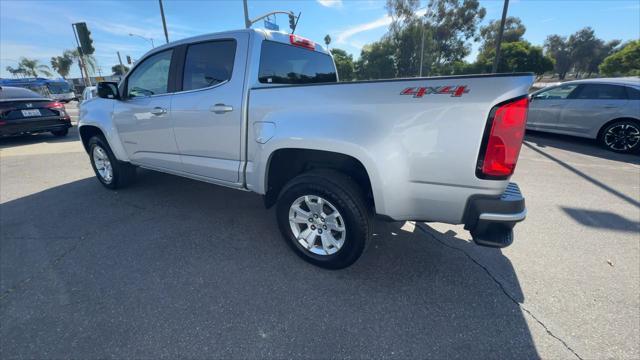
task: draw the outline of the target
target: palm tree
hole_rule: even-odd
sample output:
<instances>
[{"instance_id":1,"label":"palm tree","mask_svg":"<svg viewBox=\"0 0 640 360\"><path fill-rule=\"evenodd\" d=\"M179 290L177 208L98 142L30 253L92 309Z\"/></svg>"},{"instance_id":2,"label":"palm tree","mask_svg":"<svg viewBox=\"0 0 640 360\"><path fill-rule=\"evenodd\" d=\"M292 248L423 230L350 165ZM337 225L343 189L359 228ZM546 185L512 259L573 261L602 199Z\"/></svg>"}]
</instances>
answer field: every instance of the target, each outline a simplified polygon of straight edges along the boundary
<instances>
[{"instance_id":1,"label":"palm tree","mask_svg":"<svg viewBox=\"0 0 640 360\"><path fill-rule=\"evenodd\" d=\"M51 65L53 69L65 79L69 72L74 60L65 52L62 56L56 56L51 58Z\"/></svg>"},{"instance_id":2,"label":"palm tree","mask_svg":"<svg viewBox=\"0 0 640 360\"><path fill-rule=\"evenodd\" d=\"M6 69L8 72L12 74L12 76L17 77L21 77L19 76L25 77L25 69L19 66L18 68L14 68L10 66L7 66Z\"/></svg>"},{"instance_id":3,"label":"palm tree","mask_svg":"<svg viewBox=\"0 0 640 360\"><path fill-rule=\"evenodd\" d=\"M324 41L327 47L327 49L329 48L329 44L330 44L332 39L331 39L330 35L327 34L324 38Z\"/></svg>"},{"instance_id":4,"label":"palm tree","mask_svg":"<svg viewBox=\"0 0 640 360\"><path fill-rule=\"evenodd\" d=\"M23 69L26 76L37 77L39 73L49 77L53 75L49 70L51 69L47 65L41 64L40 65L39 60L35 59L30 59L22 57L19 63L19 68Z\"/></svg>"}]
</instances>

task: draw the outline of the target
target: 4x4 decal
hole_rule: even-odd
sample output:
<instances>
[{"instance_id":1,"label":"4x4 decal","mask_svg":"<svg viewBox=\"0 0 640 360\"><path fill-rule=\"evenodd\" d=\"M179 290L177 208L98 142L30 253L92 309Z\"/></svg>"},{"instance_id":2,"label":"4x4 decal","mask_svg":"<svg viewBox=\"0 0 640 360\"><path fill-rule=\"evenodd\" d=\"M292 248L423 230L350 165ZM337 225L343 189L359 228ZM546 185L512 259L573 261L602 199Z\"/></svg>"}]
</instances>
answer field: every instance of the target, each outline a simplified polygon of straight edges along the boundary
<instances>
[{"instance_id":1,"label":"4x4 decal","mask_svg":"<svg viewBox=\"0 0 640 360\"><path fill-rule=\"evenodd\" d=\"M411 87L404 89L401 93L401 95L413 95L414 98L420 98L425 95L434 94L449 94L453 97L459 97L466 93L470 91L466 85L460 85L456 86L450 86L428 87Z\"/></svg>"}]
</instances>

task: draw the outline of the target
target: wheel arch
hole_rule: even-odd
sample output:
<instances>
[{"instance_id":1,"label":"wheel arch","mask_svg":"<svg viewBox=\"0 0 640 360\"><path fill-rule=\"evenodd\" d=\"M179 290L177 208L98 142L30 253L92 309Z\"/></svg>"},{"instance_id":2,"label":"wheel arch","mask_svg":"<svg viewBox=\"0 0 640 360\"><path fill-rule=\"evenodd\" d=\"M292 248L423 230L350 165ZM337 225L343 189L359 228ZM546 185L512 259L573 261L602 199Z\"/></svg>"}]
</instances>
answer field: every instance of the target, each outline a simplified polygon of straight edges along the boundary
<instances>
[{"instance_id":1,"label":"wheel arch","mask_svg":"<svg viewBox=\"0 0 640 360\"><path fill-rule=\"evenodd\" d=\"M79 129L79 134L84 148L87 153L89 152L88 144L90 139L94 136L99 135L105 137L105 135L103 131L97 126L91 125L84 125L86 126L81 126Z\"/></svg>"},{"instance_id":2,"label":"wheel arch","mask_svg":"<svg viewBox=\"0 0 640 360\"><path fill-rule=\"evenodd\" d=\"M640 119L628 116L620 116L622 117L617 117L608 121L601 126L598 130L595 137L597 140L601 140L601 138L605 129L610 125L618 121L632 121L636 123L640 126Z\"/></svg>"},{"instance_id":3,"label":"wheel arch","mask_svg":"<svg viewBox=\"0 0 640 360\"><path fill-rule=\"evenodd\" d=\"M106 131L103 127L96 123L89 123L83 124L81 123L78 130L84 149L88 152L88 143L92 136L100 135L104 137L115 156L120 161L129 161L128 157L120 141L118 134L113 131Z\"/></svg>"},{"instance_id":4,"label":"wheel arch","mask_svg":"<svg viewBox=\"0 0 640 360\"><path fill-rule=\"evenodd\" d=\"M351 177L363 190L367 204L375 211L377 203L374 194L374 180L370 171L361 160L354 156L340 152L317 149L285 147L276 149L269 154L264 173L265 205L269 207L273 206L285 184L299 174L316 169L328 169L337 171Z\"/></svg>"}]
</instances>

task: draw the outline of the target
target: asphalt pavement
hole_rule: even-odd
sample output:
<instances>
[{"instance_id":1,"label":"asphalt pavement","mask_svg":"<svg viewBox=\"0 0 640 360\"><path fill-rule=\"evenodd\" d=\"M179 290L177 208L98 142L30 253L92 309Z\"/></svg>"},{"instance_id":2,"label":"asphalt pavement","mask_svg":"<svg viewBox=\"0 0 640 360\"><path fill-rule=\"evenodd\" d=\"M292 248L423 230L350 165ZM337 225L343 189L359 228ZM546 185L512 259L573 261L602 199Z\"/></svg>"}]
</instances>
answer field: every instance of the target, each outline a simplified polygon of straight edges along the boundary
<instances>
[{"instance_id":1,"label":"asphalt pavement","mask_svg":"<svg viewBox=\"0 0 640 360\"><path fill-rule=\"evenodd\" d=\"M46 134L0 140L0 358L372 358L534 358L567 359L640 358L640 157L611 154L588 141L538 133L528 134L514 178L525 195L529 212L527 220L517 226L515 243L502 251L475 246L460 225L377 222L371 246L354 266L337 272L320 269L301 261L284 243L278 231L273 210L264 210L260 196L141 169L137 183L118 192L104 189L95 178L74 127L66 139Z\"/></svg>"}]
</instances>

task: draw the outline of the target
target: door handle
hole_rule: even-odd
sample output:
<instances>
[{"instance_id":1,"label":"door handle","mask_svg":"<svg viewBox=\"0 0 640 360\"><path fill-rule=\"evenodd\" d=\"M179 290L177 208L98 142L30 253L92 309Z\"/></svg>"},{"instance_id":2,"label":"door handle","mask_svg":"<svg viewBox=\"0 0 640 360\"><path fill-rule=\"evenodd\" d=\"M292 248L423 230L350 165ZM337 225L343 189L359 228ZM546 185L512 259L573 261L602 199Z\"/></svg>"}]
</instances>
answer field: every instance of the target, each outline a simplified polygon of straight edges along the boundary
<instances>
[{"instance_id":1,"label":"door handle","mask_svg":"<svg viewBox=\"0 0 640 360\"><path fill-rule=\"evenodd\" d=\"M159 107L156 107L151 110L151 114L158 116L165 114L167 111L166 109Z\"/></svg>"},{"instance_id":2,"label":"door handle","mask_svg":"<svg viewBox=\"0 0 640 360\"><path fill-rule=\"evenodd\" d=\"M221 104L216 104L211 107L210 110L211 111L217 114L222 114L233 111L233 107L228 105L223 104L219 103Z\"/></svg>"},{"instance_id":3,"label":"door handle","mask_svg":"<svg viewBox=\"0 0 640 360\"><path fill-rule=\"evenodd\" d=\"M551 104L548 106L553 107L558 107L562 105L560 104Z\"/></svg>"},{"instance_id":4,"label":"door handle","mask_svg":"<svg viewBox=\"0 0 640 360\"><path fill-rule=\"evenodd\" d=\"M604 105L603 108L608 109L616 108L618 106L608 104L606 105Z\"/></svg>"}]
</instances>

